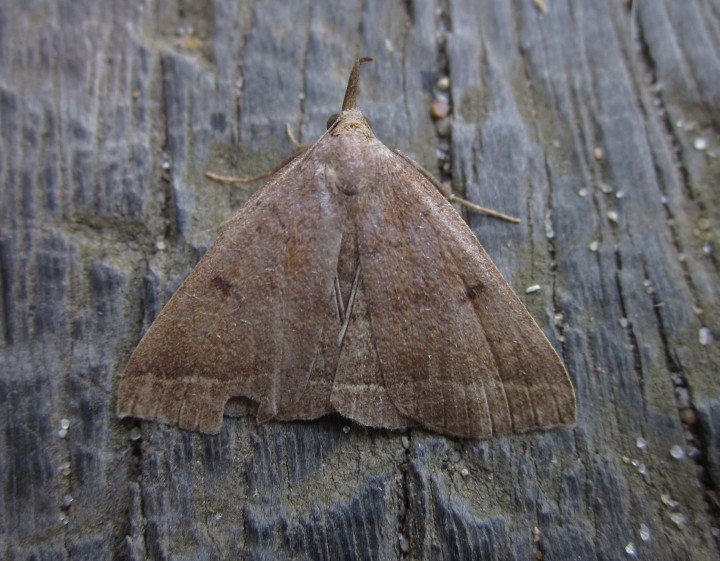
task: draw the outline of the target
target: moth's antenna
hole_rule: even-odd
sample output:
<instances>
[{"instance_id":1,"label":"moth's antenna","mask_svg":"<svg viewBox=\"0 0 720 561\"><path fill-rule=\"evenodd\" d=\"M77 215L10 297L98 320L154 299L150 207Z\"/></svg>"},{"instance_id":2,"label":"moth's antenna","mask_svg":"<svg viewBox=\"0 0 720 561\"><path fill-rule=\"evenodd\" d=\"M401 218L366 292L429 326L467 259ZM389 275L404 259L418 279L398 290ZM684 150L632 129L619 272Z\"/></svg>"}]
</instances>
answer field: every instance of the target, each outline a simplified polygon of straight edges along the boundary
<instances>
[{"instance_id":1,"label":"moth's antenna","mask_svg":"<svg viewBox=\"0 0 720 561\"><path fill-rule=\"evenodd\" d=\"M371 57L363 57L356 60L351 73L342 106L343 111L356 108L356 103L358 91L358 86L361 64L375 60Z\"/></svg>"}]
</instances>

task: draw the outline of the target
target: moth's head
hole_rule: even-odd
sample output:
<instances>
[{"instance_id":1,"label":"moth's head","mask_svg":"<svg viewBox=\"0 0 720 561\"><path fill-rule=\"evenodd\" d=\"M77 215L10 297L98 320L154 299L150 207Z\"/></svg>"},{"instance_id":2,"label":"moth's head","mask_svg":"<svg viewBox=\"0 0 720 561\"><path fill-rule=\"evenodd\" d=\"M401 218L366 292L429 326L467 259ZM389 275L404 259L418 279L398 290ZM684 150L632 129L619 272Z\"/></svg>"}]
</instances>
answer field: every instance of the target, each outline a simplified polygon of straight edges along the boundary
<instances>
[{"instance_id":1,"label":"moth's head","mask_svg":"<svg viewBox=\"0 0 720 561\"><path fill-rule=\"evenodd\" d=\"M332 135L353 134L360 134L370 137L374 137L369 120L365 118L357 107L357 100L360 66L365 62L372 61L372 57L363 57L356 60L351 73L345 95L342 107L342 112L338 114L334 114L329 117L327 123L327 128Z\"/></svg>"},{"instance_id":2,"label":"moth's head","mask_svg":"<svg viewBox=\"0 0 720 561\"><path fill-rule=\"evenodd\" d=\"M327 123L330 134L334 136L348 134L359 134L370 138L374 137L371 127L370 121L363 115L359 109L354 108L346 110L339 114L334 114L329 118Z\"/></svg>"}]
</instances>

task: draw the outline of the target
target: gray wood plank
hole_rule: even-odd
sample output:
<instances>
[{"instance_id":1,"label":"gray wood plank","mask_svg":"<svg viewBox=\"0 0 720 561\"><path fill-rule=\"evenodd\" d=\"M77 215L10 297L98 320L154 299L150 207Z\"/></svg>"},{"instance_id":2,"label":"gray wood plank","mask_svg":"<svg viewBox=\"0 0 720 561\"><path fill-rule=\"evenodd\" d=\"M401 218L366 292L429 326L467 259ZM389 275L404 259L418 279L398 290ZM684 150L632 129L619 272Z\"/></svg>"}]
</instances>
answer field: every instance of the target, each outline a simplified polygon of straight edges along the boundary
<instances>
[{"instance_id":1,"label":"gray wood plank","mask_svg":"<svg viewBox=\"0 0 720 561\"><path fill-rule=\"evenodd\" d=\"M418 1L312 2L102 2L83 0L70 2L7 2L0 6L0 475L0 556L10 559L629 559L716 559L720 534L720 424L718 290L717 240L720 79L720 20L715 2L547 2L546 14L533 2ZM578 392L578 428L471 441L455 440L415 430L402 434L349 426L341 419L257 426L254 419L226 417L220 436L204 436L154 424L115 419L116 382L136 342L215 237L223 222L256 188L221 186L204 178L205 171L247 176L270 169L292 152L285 124L305 143L321 135L327 116L339 109L351 62L364 53L377 59L363 68L360 104L382 141L404 151L476 202L521 217L519 227L470 214L470 225L565 360ZM450 78L452 136L445 139L428 113L444 74Z\"/></svg>"}]
</instances>

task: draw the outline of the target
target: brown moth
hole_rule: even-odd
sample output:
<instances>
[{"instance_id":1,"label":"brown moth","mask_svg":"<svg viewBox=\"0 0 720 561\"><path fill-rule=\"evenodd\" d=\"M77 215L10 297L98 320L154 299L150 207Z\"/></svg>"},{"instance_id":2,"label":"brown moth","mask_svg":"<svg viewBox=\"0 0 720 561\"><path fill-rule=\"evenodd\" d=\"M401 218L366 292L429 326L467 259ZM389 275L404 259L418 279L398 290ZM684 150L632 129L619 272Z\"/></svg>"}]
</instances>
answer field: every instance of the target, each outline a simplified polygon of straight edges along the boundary
<instances>
[{"instance_id":1,"label":"brown moth","mask_svg":"<svg viewBox=\"0 0 720 561\"><path fill-rule=\"evenodd\" d=\"M450 436L471 437L575 424L575 392L560 358L461 217L417 165L377 141L356 104L359 69L365 58L355 62L341 112L318 141L283 166L230 220L225 230L160 313L134 352L119 382L118 416L134 416L212 434L220 431L224 408L230 398L242 396L257 404L257 422L308 420L336 412L365 426L395 429L417 426Z\"/></svg>"}]
</instances>

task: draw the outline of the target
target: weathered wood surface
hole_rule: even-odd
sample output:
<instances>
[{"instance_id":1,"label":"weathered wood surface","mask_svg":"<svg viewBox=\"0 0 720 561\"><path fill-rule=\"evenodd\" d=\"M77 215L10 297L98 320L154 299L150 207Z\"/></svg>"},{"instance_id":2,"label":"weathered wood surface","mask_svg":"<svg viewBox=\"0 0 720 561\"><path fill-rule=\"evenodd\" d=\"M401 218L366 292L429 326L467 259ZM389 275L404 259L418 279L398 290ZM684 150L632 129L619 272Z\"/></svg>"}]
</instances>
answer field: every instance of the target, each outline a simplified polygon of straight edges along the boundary
<instances>
[{"instance_id":1,"label":"weathered wood surface","mask_svg":"<svg viewBox=\"0 0 720 561\"><path fill-rule=\"evenodd\" d=\"M716 493L720 476L720 396L718 343L700 339L701 328L719 335L717 246L720 104L720 8L716 2L661 0L579 2L547 0L547 14L530 0L507 2L451 0L435 2L219 1L202 7L190 2L15 2L0 5L0 268L2 343L0 358L0 556L4 559L536 559L717 559L720 520ZM206 181L204 170L245 176L268 169L292 152L283 129L288 122L305 143L319 137L328 115L338 110L352 60L363 53L377 58L363 69L360 104L380 139L411 154L436 173L441 140L428 113L437 79L448 72L454 113L449 168L454 184L474 201L522 217L521 227L471 215L473 229L563 356L577 388L578 428L463 442L415 430L402 434L353 427L346 433L341 420L259 426L250 418L226 418L221 435L212 438L152 423L120 422L114 416L117 379L140 335L211 242L223 220L248 197L247 191ZM527 296L523 289L537 282L543 290Z\"/></svg>"}]
</instances>

